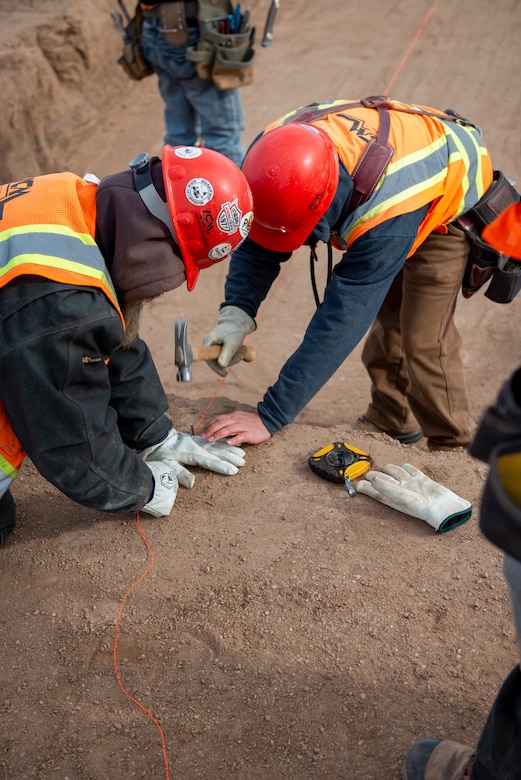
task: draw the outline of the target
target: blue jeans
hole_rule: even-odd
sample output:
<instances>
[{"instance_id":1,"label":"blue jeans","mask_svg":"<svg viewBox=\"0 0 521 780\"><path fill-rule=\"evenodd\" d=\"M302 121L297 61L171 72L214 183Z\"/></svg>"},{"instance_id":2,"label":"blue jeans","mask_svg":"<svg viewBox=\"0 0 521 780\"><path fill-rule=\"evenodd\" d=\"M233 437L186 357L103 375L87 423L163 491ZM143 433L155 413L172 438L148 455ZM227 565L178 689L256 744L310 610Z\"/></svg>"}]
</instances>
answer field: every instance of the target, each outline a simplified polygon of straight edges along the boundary
<instances>
[{"instance_id":1,"label":"blue jeans","mask_svg":"<svg viewBox=\"0 0 521 780\"><path fill-rule=\"evenodd\" d=\"M198 28L189 28L189 40L186 45L174 46L168 43L163 36L160 21L155 18L145 18L143 22L142 46L144 55L157 73L159 90L165 105L165 117L166 131L164 142L171 145L195 145L201 136L205 147L221 153L240 166L245 155L241 139L244 128L244 114L238 89L219 91L211 80L204 80L198 77L195 64L186 58L187 46L195 46L199 38Z\"/></svg>"},{"instance_id":2,"label":"blue jeans","mask_svg":"<svg viewBox=\"0 0 521 780\"><path fill-rule=\"evenodd\" d=\"M472 771L472 780L519 780L521 776L521 671L519 663L504 681L495 699L478 743L477 754ZM519 656L521 660L521 562L506 555L504 561L504 572L508 587L512 612L516 633Z\"/></svg>"}]
</instances>

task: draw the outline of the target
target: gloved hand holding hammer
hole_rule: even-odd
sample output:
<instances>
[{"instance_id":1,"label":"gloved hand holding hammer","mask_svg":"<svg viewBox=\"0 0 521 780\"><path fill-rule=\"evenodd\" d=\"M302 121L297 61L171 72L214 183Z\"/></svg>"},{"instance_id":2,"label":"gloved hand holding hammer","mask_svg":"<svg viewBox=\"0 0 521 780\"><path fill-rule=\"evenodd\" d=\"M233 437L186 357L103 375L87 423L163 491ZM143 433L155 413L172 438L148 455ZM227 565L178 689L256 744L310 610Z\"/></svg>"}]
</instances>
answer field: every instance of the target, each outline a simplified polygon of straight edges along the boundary
<instances>
[{"instance_id":1,"label":"gloved hand holding hammer","mask_svg":"<svg viewBox=\"0 0 521 780\"><path fill-rule=\"evenodd\" d=\"M248 314L238 307L229 305L222 308L219 313L217 325L207 335L203 340L203 346L221 344L222 346L218 359L205 361L213 370L221 376L227 376L226 368L233 365L243 359L243 355L237 352L243 343L245 337L256 330L256 323Z\"/></svg>"}]
</instances>

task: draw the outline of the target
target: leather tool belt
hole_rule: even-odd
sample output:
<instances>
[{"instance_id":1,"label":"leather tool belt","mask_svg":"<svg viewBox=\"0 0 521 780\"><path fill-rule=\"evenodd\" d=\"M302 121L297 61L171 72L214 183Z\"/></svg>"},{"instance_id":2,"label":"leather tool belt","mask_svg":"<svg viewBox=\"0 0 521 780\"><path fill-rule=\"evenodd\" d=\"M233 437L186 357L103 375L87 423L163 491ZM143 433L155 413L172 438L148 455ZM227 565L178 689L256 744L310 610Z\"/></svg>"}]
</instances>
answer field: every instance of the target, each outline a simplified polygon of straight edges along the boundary
<instances>
[{"instance_id":1,"label":"leather tool belt","mask_svg":"<svg viewBox=\"0 0 521 780\"><path fill-rule=\"evenodd\" d=\"M497 303L510 303L521 289L521 263L514 260L498 252L481 238L481 231L489 224L494 221L499 214L511 204L521 200L521 196L501 171L494 171L493 182L478 203L470 210L456 219L455 224L464 230L471 243L471 248L462 284L462 293L465 298L469 298L490 280L490 284L484 295Z\"/></svg>"},{"instance_id":2,"label":"leather tool belt","mask_svg":"<svg viewBox=\"0 0 521 780\"><path fill-rule=\"evenodd\" d=\"M159 3L155 8L143 8L143 18L155 18L160 20L163 34L166 41L171 45L185 45L188 41L188 27L198 27L198 21L197 13L198 11L197 2L194 1L186 3L181 0L174 2Z\"/></svg>"}]
</instances>

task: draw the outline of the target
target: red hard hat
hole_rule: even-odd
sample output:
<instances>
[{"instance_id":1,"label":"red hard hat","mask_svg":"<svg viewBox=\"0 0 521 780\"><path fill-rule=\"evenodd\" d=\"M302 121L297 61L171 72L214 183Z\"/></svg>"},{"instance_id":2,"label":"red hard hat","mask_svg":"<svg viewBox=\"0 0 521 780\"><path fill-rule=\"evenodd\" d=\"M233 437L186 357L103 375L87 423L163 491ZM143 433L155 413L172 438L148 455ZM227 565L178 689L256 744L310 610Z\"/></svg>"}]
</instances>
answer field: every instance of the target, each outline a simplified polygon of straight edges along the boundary
<instances>
[{"instance_id":1,"label":"red hard hat","mask_svg":"<svg viewBox=\"0 0 521 780\"><path fill-rule=\"evenodd\" d=\"M483 239L498 251L517 260L521 261L521 203L517 202L507 207L493 222L486 226L482 232Z\"/></svg>"},{"instance_id":2,"label":"red hard hat","mask_svg":"<svg viewBox=\"0 0 521 780\"><path fill-rule=\"evenodd\" d=\"M166 145L162 154L162 168L168 206L185 267L187 286L190 291L194 288L200 271L229 257L232 251L237 248L248 235L253 217L253 201L251 191L243 173L233 162L221 154L210 149L188 146L170 146Z\"/></svg>"},{"instance_id":3,"label":"red hard hat","mask_svg":"<svg viewBox=\"0 0 521 780\"><path fill-rule=\"evenodd\" d=\"M255 218L249 235L255 242L266 248L281 251L292 251L302 246L333 200L339 182L339 161L337 151L327 132L312 125L296 123L278 127L269 131L255 142L247 153L242 166L242 170L251 188L254 204Z\"/></svg>"}]
</instances>

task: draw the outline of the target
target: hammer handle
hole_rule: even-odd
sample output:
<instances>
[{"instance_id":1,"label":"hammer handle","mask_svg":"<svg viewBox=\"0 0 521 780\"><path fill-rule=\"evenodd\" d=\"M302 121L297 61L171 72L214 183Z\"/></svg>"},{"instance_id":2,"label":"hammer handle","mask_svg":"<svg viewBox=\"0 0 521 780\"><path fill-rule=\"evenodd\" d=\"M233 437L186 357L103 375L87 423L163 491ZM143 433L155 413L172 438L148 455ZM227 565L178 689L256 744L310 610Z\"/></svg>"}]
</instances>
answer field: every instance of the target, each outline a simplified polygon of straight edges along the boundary
<instances>
[{"instance_id":1,"label":"hammer handle","mask_svg":"<svg viewBox=\"0 0 521 780\"><path fill-rule=\"evenodd\" d=\"M192 348L192 353L193 361L213 360L217 359L222 349L222 345L217 344L206 347L202 346ZM254 360L256 353L255 348L246 345L242 345L235 354L238 356L241 355L243 360L247 362L250 362Z\"/></svg>"}]
</instances>

